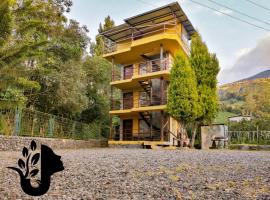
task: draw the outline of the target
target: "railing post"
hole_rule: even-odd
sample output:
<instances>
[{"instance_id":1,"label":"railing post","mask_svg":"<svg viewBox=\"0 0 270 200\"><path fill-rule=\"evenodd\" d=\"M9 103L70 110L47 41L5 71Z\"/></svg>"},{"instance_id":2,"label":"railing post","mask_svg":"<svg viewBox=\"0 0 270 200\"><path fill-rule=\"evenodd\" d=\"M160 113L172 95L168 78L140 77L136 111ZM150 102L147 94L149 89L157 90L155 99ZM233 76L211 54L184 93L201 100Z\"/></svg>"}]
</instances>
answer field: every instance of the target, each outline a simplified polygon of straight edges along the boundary
<instances>
[{"instance_id":1,"label":"railing post","mask_svg":"<svg viewBox=\"0 0 270 200\"><path fill-rule=\"evenodd\" d=\"M160 67L162 71L163 69L163 44L161 44L160 47Z\"/></svg>"},{"instance_id":2,"label":"railing post","mask_svg":"<svg viewBox=\"0 0 270 200\"><path fill-rule=\"evenodd\" d=\"M19 136L20 135L21 119L21 109L17 108L16 108L15 112L14 127L13 135L15 136Z\"/></svg>"},{"instance_id":3,"label":"railing post","mask_svg":"<svg viewBox=\"0 0 270 200\"><path fill-rule=\"evenodd\" d=\"M164 141L164 113L165 112L161 111L161 141Z\"/></svg>"}]
</instances>

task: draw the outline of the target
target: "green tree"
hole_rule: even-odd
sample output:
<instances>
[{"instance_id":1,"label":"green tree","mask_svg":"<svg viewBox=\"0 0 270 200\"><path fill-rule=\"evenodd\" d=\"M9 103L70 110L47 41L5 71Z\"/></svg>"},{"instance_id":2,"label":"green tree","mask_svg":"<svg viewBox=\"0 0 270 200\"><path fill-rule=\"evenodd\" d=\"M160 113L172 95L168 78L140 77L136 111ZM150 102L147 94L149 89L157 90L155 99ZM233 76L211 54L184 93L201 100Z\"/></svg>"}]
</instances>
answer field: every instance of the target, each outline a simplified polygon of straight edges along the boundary
<instances>
[{"instance_id":1,"label":"green tree","mask_svg":"<svg viewBox=\"0 0 270 200\"><path fill-rule=\"evenodd\" d=\"M91 43L91 54L97 56L101 56L103 53L104 41L104 37L101 35L97 35L95 39L95 43ZM101 33L108 30L109 29L115 26L115 24L113 20L112 20L110 16L106 16L108 17L105 17L103 25L101 22L99 25L98 33Z\"/></svg>"},{"instance_id":2,"label":"green tree","mask_svg":"<svg viewBox=\"0 0 270 200\"><path fill-rule=\"evenodd\" d=\"M184 54L178 52L174 60L173 66L171 70L170 82L168 90L168 95L167 112L174 118L179 122L179 126L182 127L180 134L186 134L186 128L188 124L193 122L196 118L198 113L198 96L196 84L196 77L194 72L190 65L189 61Z\"/></svg>"},{"instance_id":3,"label":"green tree","mask_svg":"<svg viewBox=\"0 0 270 200\"><path fill-rule=\"evenodd\" d=\"M16 25L17 19L16 17L18 9L16 6L15 1L7 0L3 0L0 4L0 16L1 20L0 27L0 76L1 80L0 89L0 98L9 102L10 106L16 106L21 105L25 103L26 99L23 93L23 88L34 89L39 89L39 84L33 81L28 80L26 71L25 67L22 63L25 57L27 51L31 49L36 50L43 42L33 42L30 37L23 37L23 36ZM24 30L29 30L31 27L25 27Z\"/></svg>"},{"instance_id":4,"label":"green tree","mask_svg":"<svg viewBox=\"0 0 270 200\"><path fill-rule=\"evenodd\" d=\"M194 127L192 137L191 145L193 148L194 144L196 135L198 126L199 126L205 123L211 123L215 117L218 111L218 107L217 84L217 77L219 70L219 63L217 58L215 54L210 54L206 45L202 40L201 36L197 33L195 33L192 38L191 49L190 62L192 68L195 72L197 84L198 98L198 113Z\"/></svg>"},{"instance_id":5,"label":"green tree","mask_svg":"<svg viewBox=\"0 0 270 200\"><path fill-rule=\"evenodd\" d=\"M60 31L59 35L55 35L48 44L37 59L38 66L32 71L31 79L39 82L41 86L41 90L38 92L27 91L30 97L28 102L28 106L32 106L42 111L61 115L66 117L75 118L86 108L88 102L86 95L86 78L82 60L86 53L86 49L89 43L89 40L87 36L87 30L85 27L81 27L78 22L72 20Z\"/></svg>"}]
</instances>

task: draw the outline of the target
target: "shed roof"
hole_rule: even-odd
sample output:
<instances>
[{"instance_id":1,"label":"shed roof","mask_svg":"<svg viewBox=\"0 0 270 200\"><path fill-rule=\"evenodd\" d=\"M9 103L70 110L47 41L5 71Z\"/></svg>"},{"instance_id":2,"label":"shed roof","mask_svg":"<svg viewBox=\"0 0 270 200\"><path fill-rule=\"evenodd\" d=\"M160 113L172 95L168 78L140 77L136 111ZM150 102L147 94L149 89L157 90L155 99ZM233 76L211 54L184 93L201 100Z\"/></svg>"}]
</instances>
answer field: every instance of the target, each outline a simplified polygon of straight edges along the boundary
<instances>
[{"instance_id":1,"label":"shed roof","mask_svg":"<svg viewBox=\"0 0 270 200\"><path fill-rule=\"evenodd\" d=\"M100 33L100 34L109 39L113 41L116 41L124 39L130 38L132 34L132 29L134 30L133 34L145 34L154 30L158 28L158 25L172 21L176 18L179 23L182 23L190 38L195 31L193 26L180 6L177 2L175 2L149 11L129 18L125 19L125 23L112 28L104 32Z\"/></svg>"}]
</instances>

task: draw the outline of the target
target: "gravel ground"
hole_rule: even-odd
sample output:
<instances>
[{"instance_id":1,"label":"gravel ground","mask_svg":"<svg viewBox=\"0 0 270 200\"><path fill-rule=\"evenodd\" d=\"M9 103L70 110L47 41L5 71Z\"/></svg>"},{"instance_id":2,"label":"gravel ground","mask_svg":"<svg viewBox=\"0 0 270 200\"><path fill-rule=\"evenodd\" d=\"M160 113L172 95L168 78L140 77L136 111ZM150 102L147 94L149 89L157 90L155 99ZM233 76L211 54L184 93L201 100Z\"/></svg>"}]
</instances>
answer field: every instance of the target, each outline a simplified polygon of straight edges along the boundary
<instances>
[{"instance_id":1,"label":"gravel ground","mask_svg":"<svg viewBox=\"0 0 270 200\"><path fill-rule=\"evenodd\" d=\"M270 152L224 151L174 150L156 150L134 149L98 149L59 151L55 151L61 156L65 167L64 171L57 173L52 176L51 187L48 193L38 198L31 197L23 193L20 188L18 175L13 171L6 169L7 166L15 166L20 155L20 152L0 152L0 199L75 199L125 199L123 200L133 199L205 199L270 199Z\"/></svg>"}]
</instances>

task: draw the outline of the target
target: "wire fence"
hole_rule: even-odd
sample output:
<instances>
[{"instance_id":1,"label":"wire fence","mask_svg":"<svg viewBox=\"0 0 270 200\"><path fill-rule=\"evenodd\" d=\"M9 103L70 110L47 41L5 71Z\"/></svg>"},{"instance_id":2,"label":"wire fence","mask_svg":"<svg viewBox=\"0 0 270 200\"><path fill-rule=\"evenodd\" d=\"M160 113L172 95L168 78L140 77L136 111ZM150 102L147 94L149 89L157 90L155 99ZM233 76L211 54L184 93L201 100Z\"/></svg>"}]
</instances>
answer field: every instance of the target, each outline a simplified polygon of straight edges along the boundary
<instances>
[{"instance_id":1,"label":"wire fence","mask_svg":"<svg viewBox=\"0 0 270 200\"><path fill-rule=\"evenodd\" d=\"M83 123L65 118L37 111L24 108L25 109L0 109L0 134L10 136L20 136L43 137L52 138L75 139L80 139L84 140L93 139L100 139L107 138L108 133L109 129L96 122L89 124Z\"/></svg>"},{"instance_id":2,"label":"wire fence","mask_svg":"<svg viewBox=\"0 0 270 200\"><path fill-rule=\"evenodd\" d=\"M255 144L266 145L270 145L270 131L261 130L257 130L255 131L228 131L228 136L231 144Z\"/></svg>"}]
</instances>

